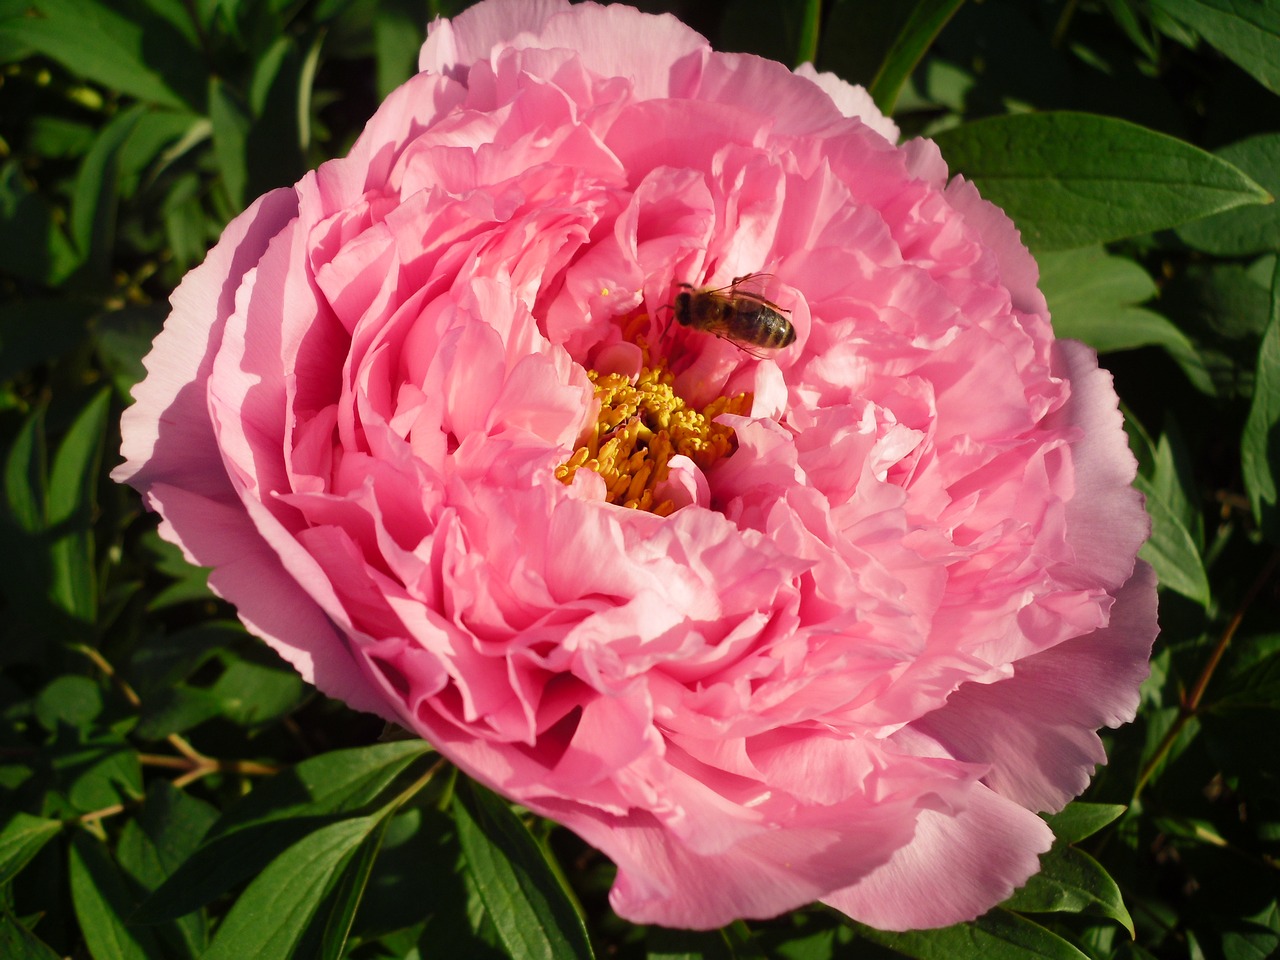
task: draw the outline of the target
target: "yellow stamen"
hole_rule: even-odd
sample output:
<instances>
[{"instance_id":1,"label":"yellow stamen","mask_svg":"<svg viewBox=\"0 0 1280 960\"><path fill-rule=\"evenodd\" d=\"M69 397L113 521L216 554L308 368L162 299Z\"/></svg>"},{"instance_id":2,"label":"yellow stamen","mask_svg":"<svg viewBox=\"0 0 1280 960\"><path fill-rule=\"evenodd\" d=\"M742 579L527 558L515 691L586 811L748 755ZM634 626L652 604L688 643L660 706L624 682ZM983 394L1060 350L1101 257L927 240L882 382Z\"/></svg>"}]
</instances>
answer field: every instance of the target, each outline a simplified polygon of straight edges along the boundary
<instances>
[{"instance_id":1,"label":"yellow stamen","mask_svg":"<svg viewBox=\"0 0 1280 960\"><path fill-rule=\"evenodd\" d=\"M655 488L668 478L670 458L677 455L687 456L704 472L720 459L732 454L736 446L732 428L712 421L722 414L747 414L753 401L748 393L716 398L700 412L688 407L673 389L673 377L661 359L643 368L637 378L588 371L601 407L595 424L586 430L572 456L556 469L557 478L569 485L578 469L586 468L604 477L609 502L666 516L675 510L672 500L656 501ZM650 358L645 344L641 343L645 358Z\"/></svg>"}]
</instances>

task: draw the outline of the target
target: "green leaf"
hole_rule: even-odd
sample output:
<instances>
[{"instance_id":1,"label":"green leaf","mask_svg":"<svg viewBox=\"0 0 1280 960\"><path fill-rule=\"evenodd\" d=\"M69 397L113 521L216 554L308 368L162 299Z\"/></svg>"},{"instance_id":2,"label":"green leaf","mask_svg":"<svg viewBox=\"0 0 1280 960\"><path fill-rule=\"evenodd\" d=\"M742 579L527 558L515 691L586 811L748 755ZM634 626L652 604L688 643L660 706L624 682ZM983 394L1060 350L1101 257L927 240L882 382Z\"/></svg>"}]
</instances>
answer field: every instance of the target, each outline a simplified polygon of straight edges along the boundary
<instances>
[{"instance_id":1,"label":"green leaf","mask_svg":"<svg viewBox=\"0 0 1280 960\"><path fill-rule=\"evenodd\" d=\"M246 726L260 725L277 719L295 708L306 692L306 688L298 674L292 670L263 665L244 660L232 662L209 691L222 714L239 725Z\"/></svg>"},{"instance_id":2,"label":"green leaf","mask_svg":"<svg viewBox=\"0 0 1280 960\"><path fill-rule=\"evenodd\" d=\"M583 922L547 863L537 843L503 801L474 782L459 783L453 807L462 849L486 912L507 951L514 957L536 960L564 960L593 957Z\"/></svg>"},{"instance_id":3,"label":"green leaf","mask_svg":"<svg viewBox=\"0 0 1280 960\"><path fill-rule=\"evenodd\" d=\"M213 76L209 82L209 114L212 125L214 150L223 184L234 207L238 211L244 208L248 173L246 162L246 147L251 120L245 107L221 79Z\"/></svg>"},{"instance_id":4,"label":"green leaf","mask_svg":"<svg viewBox=\"0 0 1280 960\"><path fill-rule=\"evenodd\" d=\"M665 927L648 927L644 933L645 960L735 960L721 931L674 931Z\"/></svg>"},{"instance_id":5,"label":"green leaf","mask_svg":"<svg viewBox=\"0 0 1280 960\"><path fill-rule=\"evenodd\" d=\"M1280 10L1273 4L1256 0L1151 0L1154 7L1196 31L1206 41L1249 73L1274 93L1280 93Z\"/></svg>"},{"instance_id":6,"label":"green leaf","mask_svg":"<svg viewBox=\"0 0 1280 960\"><path fill-rule=\"evenodd\" d=\"M695 931L677 930L651 926L645 932L645 960L733 960L723 934L718 931Z\"/></svg>"},{"instance_id":7,"label":"green leaf","mask_svg":"<svg viewBox=\"0 0 1280 960\"><path fill-rule=\"evenodd\" d=\"M73 73L146 102L178 107L187 105L203 113L203 100L198 79L206 68L199 50L191 47L179 32L141 4L119 0L106 5L95 0L38 0L35 15L7 20L0 24L0 35L27 45L57 61Z\"/></svg>"},{"instance_id":8,"label":"green leaf","mask_svg":"<svg viewBox=\"0 0 1280 960\"><path fill-rule=\"evenodd\" d=\"M1152 533L1138 555L1152 565L1162 586L1172 589L1206 607L1210 603L1211 593L1203 561L1194 539L1184 522L1158 494L1150 481L1140 475L1135 479L1135 485L1146 497L1146 507L1152 521Z\"/></svg>"},{"instance_id":9,"label":"green leaf","mask_svg":"<svg viewBox=\"0 0 1280 960\"><path fill-rule=\"evenodd\" d=\"M228 810L209 831L201 845L143 905L138 917L150 923L181 916L213 900L243 878L250 876L301 838L337 818L369 806L431 748L419 741L402 741L328 753L308 760L258 785L247 797Z\"/></svg>"},{"instance_id":10,"label":"green leaf","mask_svg":"<svg viewBox=\"0 0 1280 960\"><path fill-rule=\"evenodd\" d=\"M1177 230L1179 238L1194 248L1214 255L1236 257L1272 251L1280 248L1280 205L1274 204L1244 207L1211 216L1182 226ZM1280 192L1280 134L1264 134L1243 140L1217 151L1215 155L1237 167L1275 196Z\"/></svg>"},{"instance_id":11,"label":"green leaf","mask_svg":"<svg viewBox=\"0 0 1280 960\"><path fill-rule=\"evenodd\" d=\"M443 763L437 762L372 815L325 825L286 850L253 881L233 907L202 960L249 956L262 958L298 956L340 957L387 827L401 805L421 790ZM328 917L322 929L311 921L322 910ZM306 883L297 882L297 874L306 874Z\"/></svg>"},{"instance_id":12,"label":"green leaf","mask_svg":"<svg viewBox=\"0 0 1280 960\"><path fill-rule=\"evenodd\" d=\"M811 20L813 0L728 0L721 7L719 27L716 33L716 49L754 53L784 63L797 64L812 59L811 46L815 39L816 24Z\"/></svg>"},{"instance_id":13,"label":"green leaf","mask_svg":"<svg viewBox=\"0 0 1280 960\"><path fill-rule=\"evenodd\" d=\"M101 131L81 164L76 180L71 219L72 238L84 258L84 267L95 279L106 280L109 271L116 237L116 221L119 187L119 157L124 145L148 109L140 104L118 114Z\"/></svg>"},{"instance_id":14,"label":"green leaf","mask_svg":"<svg viewBox=\"0 0 1280 960\"><path fill-rule=\"evenodd\" d=\"M333 897L323 931L319 960L340 960L344 952L356 913L367 888L373 866L392 820L392 816L384 816L359 846L343 871Z\"/></svg>"},{"instance_id":15,"label":"green leaf","mask_svg":"<svg viewBox=\"0 0 1280 960\"><path fill-rule=\"evenodd\" d=\"M1106 319L1106 325L1118 344L1108 349L1127 349L1138 344L1132 343L1120 322L1132 308L1153 298L1157 292L1157 286L1145 269L1131 259L1110 254L1102 247L1095 246L1071 250L1047 252L1036 258L1040 268L1040 287L1049 303L1055 327L1061 333L1064 322L1069 332L1076 325L1087 324L1100 315Z\"/></svg>"},{"instance_id":16,"label":"green leaf","mask_svg":"<svg viewBox=\"0 0 1280 960\"><path fill-rule=\"evenodd\" d=\"M309 135L310 89L314 67L310 54L318 49L314 44L304 57L296 38L282 37L263 53L256 65L249 92L249 123L244 129L245 196L254 197L276 187L292 184L302 176L307 166L303 151ZM215 124L215 138L219 130Z\"/></svg>"},{"instance_id":17,"label":"green leaf","mask_svg":"<svg viewBox=\"0 0 1280 960\"><path fill-rule=\"evenodd\" d=\"M1037 250L1076 248L1173 227L1217 212L1244 205L1271 202L1270 194L1227 162L1178 139L1121 120L1083 113L1048 112L991 117L939 133L934 139L953 168L976 182L984 197L1004 209L1020 228L1024 241Z\"/></svg>"},{"instance_id":18,"label":"green leaf","mask_svg":"<svg viewBox=\"0 0 1280 960\"><path fill-rule=\"evenodd\" d=\"M886 116L891 114L903 86L938 34L962 4L964 0L916 0L899 32L884 54L883 60L867 88L877 105Z\"/></svg>"},{"instance_id":19,"label":"green leaf","mask_svg":"<svg viewBox=\"0 0 1280 960\"><path fill-rule=\"evenodd\" d=\"M1159 54L1147 28L1138 16L1129 0L1103 0L1105 7L1126 35L1150 62L1157 62Z\"/></svg>"},{"instance_id":20,"label":"green leaf","mask_svg":"<svg viewBox=\"0 0 1280 960\"><path fill-rule=\"evenodd\" d=\"M1028 912L1059 912L1099 914L1115 920L1124 926L1131 937L1135 936L1133 922L1124 904L1122 895L1114 880L1098 862L1082 851L1070 846L1061 846L1042 857L1041 871L1030 878L1027 883L1002 905L1007 909Z\"/></svg>"},{"instance_id":21,"label":"green leaf","mask_svg":"<svg viewBox=\"0 0 1280 960\"><path fill-rule=\"evenodd\" d=\"M1250 500L1255 518L1263 532L1273 544L1280 543L1280 528L1277 516L1277 474L1280 470L1280 261L1278 259L1272 282L1270 319L1263 335L1258 355L1253 398L1242 435L1241 458L1244 484Z\"/></svg>"},{"instance_id":22,"label":"green leaf","mask_svg":"<svg viewBox=\"0 0 1280 960\"><path fill-rule=\"evenodd\" d=\"M49 481L48 524L59 536L52 544L54 598L64 610L81 621L93 622L97 609L97 591L93 531L96 486L105 437L109 391L103 390L87 405L74 422L59 447L54 459Z\"/></svg>"},{"instance_id":23,"label":"green leaf","mask_svg":"<svg viewBox=\"0 0 1280 960\"><path fill-rule=\"evenodd\" d=\"M31 190L25 181L20 163L15 158L0 166L0 260L6 272L40 284L57 285L69 276L80 262L79 254L65 233L53 208L44 196ZM0 39L4 35L0 28Z\"/></svg>"},{"instance_id":24,"label":"green leaf","mask_svg":"<svg viewBox=\"0 0 1280 960\"><path fill-rule=\"evenodd\" d=\"M1223 666L1232 678L1239 678L1245 676L1268 659L1280 653L1280 633L1268 631L1261 633L1254 633L1242 639L1242 643L1234 643L1229 646Z\"/></svg>"},{"instance_id":25,"label":"green leaf","mask_svg":"<svg viewBox=\"0 0 1280 960\"><path fill-rule=\"evenodd\" d=\"M139 818L126 821L117 848L117 859L122 869L146 891L154 891L198 845L202 836L217 818L217 810L208 804L174 787L167 780L159 779L151 782ZM208 923L201 910L169 923L152 928L164 944L166 957L198 957L206 948L208 941Z\"/></svg>"},{"instance_id":26,"label":"green leaf","mask_svg":"<svg viewBox=\"0 0 1280 960\"><path fill-rule=\"evenodd\" d=\"M305 171L307 164L305 154L312 144L312 130L313 98L316 75L319 68L323 37L323 33L317 33L303 56L298 73L296 96L296 107L298 122L298 139L299 151L295 159Z\"/></svg>"},{"instance_id":27,"label":"green leaf","mask_svg":"<svg viewBox=\"0 0 1280 960\"><path fill-rule=\"evenodd\" d=\"M1161 436L1154 452L1153 467L1148 488L1187 529L1198 551L1203 551L1204 542L1201 507L1196 489L1193 464L1182 440L1177 420L1170 416L1166 420L1166 432Z\"/></svg>"},{"instance_id":28,"label":"green leaf","mask_svg":"<svg viewBox=\"0 0 1280 960\"><path fill-rule=\"evenodd\" d=\"M781 960L837 960L844 952L837 953L837 930L829 929L807 934L793 934L788 938L772 946L767 956L775 956Z\"/></svg>"},{"instance_id":29,"label":"green leaf","mask_svg":"<svg viewBox=\"0 0 1280 960\"><path fill-rule=\"evenodd\" d=\"M1280 707L1280 653L1263 659L1218 688L1214 689L1213 709L1231 708L1236 709L1254 708L1274 711Z\"/></svg>"},{"instance_id":30,"label":"green leaf","mask_svg":"<svg viewBox=\"0 0 1280 960\"><path fill-rule=\"evenodd\" d=\"M194 852L203 837L217 820L218 812L213 806L173 786L167 780L159 779L150 784L138 822L154 846L159 865L166 875L171 873Z\"/></svg>"},{"instance_id":31,"label":"green leaf","mask_svg":"<svg viewBox=\"0 0 1280 960\"><path fill-rule=\"evenodd\" d=\"M1136 415L1122 400L1120 406L1121 412L1124 416L1124 424L1130 448L1138 462L1139 472L1149 474L1154 468L1156 444Z\"/></svg>"},{"instance_id":32,"label":"green leaf","mask_svg":"<svg viewBox=\"0 0 1280 960\"><path fill-rule=\"evenodd\" d=\"M89 737L84 730L61 726L53 744L44 751L55 775L58 788L63 792L72 809L66 812L89 812L138 799L143 794L141 767L136 750L117 732L100 731Z\"/></svg>"},{"instance_id":33,"label":"green leaf","mask_svg":"<svg viewBox=\"0 0 1280 960\"><path fill-rule=\"evenodd\" d=\"M0 912L0 956L8 960L60 960L59 955L32 933L6 910Z\"/></svg>"},{"instance_id":34,"label":"green leaf","mask_svg":"<svg viewBox=\"0 0 1280 960\"><path fill-rule=\"evenodd\" d=\"M1152 535L1140 554L1154 566L1162 584L1207 606L1209 599L1209 587L1202 557L1203 533L1200 506L1191 499L1195 488L1190 460L1184 449L1176 420L1169 418L1169 428L1151 453L1150 474L1140 474L1134 484L1145 495L1148 512L1152 519Z\"/></svg>"},{"instance_id":35,"label":"green leaf","mask_svg":"<svg viewBox=\"0 0 1280 960\"><path fill-rule=\"evenodd\" d=\"M209 841L282 820L321 815L341 816L361 809L371 804L417 761L431 752L430 746L420 740L402 740L330 752L308 759L262 783L243 800L227 811L208 833Z\"/></svg>"},{"instance_id":36,"label":"green leaf","mask_svg":"<svg viewBox=\"0 0 1280 960\"><path fill-rule=\"evenodd\" d=\"M60 832L62 825L60 821L31 816L20 811L11 815L0 831L0 887L10 882L47 843Z\"/></svg>"},{"instance_id":37,"label":"green leaf","mask_svg":"<svg viewBox=\"0 0 1280 960\"><path fill-rule=\"evenodd\" d=\"M4 482L8 512L20 529L33 535L43 530L45 525L47 488L45 438L43 427L43 410L38 408L23 424L12 443L6 460Z\"/></svg>"},{"instance_id":38,"label":"green leaf","mask_svg":"<svg viewBox=\"0 0 1280 960\"><path fill-rule=\"evenodd\" d=\"M46 730L56 732L59 723L79 727L87 726L100 714L102 707L102 697L98 684L88 677L67 674L54 678L35 699L34 710L37 719Z\"/></svg>"},{"instance_id":39,"label":"green leaf","mask_svg":"<svg viewBox=\"0 0 1280 960\"><path fill-rule=\"evenodd\" d=\"M294 671L283 666L276 655L257 643L234 650L234 645L248 637L240 627L233 630L208 625L155 641L154 648L141 650L133 665L147 690L135 734L148 739L158 739L196 726L217 716L242 727L262 727L298 707L308 689ZM162 669L166 676L157 684L155 672ZM201 670L199 677L191 679L196 670Z\"/></svg>"},{"instance_id":40,"label":"green leaf","mask_svg":"<svg viewBox=\"0 0 1280 960\"><path fill-rule=\"evenodd\" d=\"M124 832L116 853L120 866L147 891L155 890L200 844L201 838L218 817L218 810L172 785L169 781L156 780L147 789L147 797L140 816L125 823Z\"/></svg>"},{"instance_id":41,"label":"green leaf","mask_svg":"<svg viewBox=\"0 0 1280 960\"><path fill-rule=\"evenodd\" d=\"M72 159L82 157L91 148L97 129L90 124L56 116L32 116L28 145L31 152L45 158Z\"/></svg>"},{"instance_id":42,"label":"green leaf","mask_svg":"<svg viewBox=\"0 0 1280 960\"><path fill-rule=\"evenodd\" d=\"M61 296L9 300L0 307L0 380L11 379L40 364L55 363L82 346L88 319L100 308L93 301Z\"/></svg>"},{"instance_id":43,"label":"green leaf","mask_svg":"<svg viewBox=\"0 0 1280 960\"><path fill-rule=\"evenodd\" d=\"M92 332L98 355L103 365L112 375L117 394L123 398L129 397L131 388L146 375L142 359L150 349L153 340L167 313L167 307L158 304L128 305L121 310L114 310L95 318Z\"/></svg>"},{"instance_id":44,"label":"green leaf","mask_svg":"<svg viewBox=\"0 0 1280 960\"><path fill-rule=\"evenodd\" d=\"M467 893L462 872L462 860L452 817L432 804L417 804L403 808L392 820L376 862L351 937L366 941L426 921L426 936L440 956L476 956L480 952L467 915Z\"/></svg>"},{"instance_id":45,"label":"green leaf","mask_svg":"<svg viewBox=\"0 0 1280 960\"><path fill-rule=\"evenodd\" d=\"M857 925L858 932L866 939L918 960L1090 960L1086 955L1042 926L1001 908L996 908L974 921L936 930L891 933Z\"/></svg>"},{"instance_id":46,"label":"green leaf","mask_svg":"<svg viewBox=\"0 0 1280 960\"><path fill-rule=\"evenodd\" d=\"M418 52L421 45L421 5L414 0L386 0L378 6L373 25L378 97L383 100L398 86L410 78L416 70Z\"/></svg>"},{"instance_id":47,"label":"green leaf","mask_svg":"<svg viewBox=\"0 0 1280 960\"><path fill-rule=\"evenodd\" d=\"M143 0L147 9L160 17L180 34L189 45L196 48L201 41L188 3L183 0Z\"/></svg>"},{"instance_id":48,"label":"green leaf","mask_svg":"<svg viewBox=\"0 0 1280 960\"><path fill-rule=\"evenodd\" d=\"M867 3L862 0L834 0L826 14L821 46L820 67L869 88L882 76L886 78L882 83L886 90L891 86L887 76L899 73L910 58L913 44L910 38L920 34L919 26L928 23L930 16L949 6L958 9L961 4L925 0L897 3ZM917 30L910 29L914 22Z\"/></svg>"},{"instance_id":49,"label":"green leaf","mask_svg":"<svg viewBox=\"0 0 1280 960\"><path fill-rule=\"evenodd\" d=\"M711 957L717 960L727 960L731 957L719 932L672 930L655 926L647 928L645 936L645 960L706 960Z\"/></svg>"},{"instance_id":50,"label":"green leaf","mask_svg":"<svg viewBox=\"0 0 1280 960\"><path fill-rule=\"evenodd\" d=\"M133 733L145 740L160 740L172 734L181 734L221 715L223 703L209 691L184 684L177 684L144 701L139 721Z\"/></svg>"},{"instance_id":51,"label":"green leaf","mask_svg":"<svg viewBox=\"0 0 1280 960\"><path fill-rule=\"evenodd\" d=\"M124 918L132 913L134 905L128 893L129 885L99 843L84 832L77 832L72 838L69 853L69 870L71 890L76 916L94 960L159 960L161 955L150 931L144 927L126 925Z\"/></svg>"},{"instance_id":52,"label":"green leaf","mask_svg":"<svg viewBox=\"0 0 1280 960\"><path fill-rule=\"evenodd\" d=\"M196 600L205 601L213 599L213 595L208 586L209 569L192 565L185 557L179 548L160 539L156 532L152 531L143 537L145 548L151 559L150 564L152 568L176 581L157 593L148 604L148 610L157 611L174 604ZM243 628L237 628L242 635Z\"/></svg>"},{"instance_id":53,"label":"green leaf","mask_svg":"<svg viewBox=\"0 0 1280 960\"><path fill-rule=\"evenodd\" d=\"M135 819L128 819L121 828L116 850L116 856L121 869L145 891L153 890L166 876L154 845ZM197 911L165 924L146 927L162 945L166 958L193 960L201 954L207 945L207 921L202 911Z\"/></svg>"},{"instance_id":54,"label":"green leaf","mask_svg":"<svg viewBox=\"0 0 1280 960\"><path fill-rule=\"evenodd\" d=\"M821 0L805 0L800 17L800 32L795 59L795 65L799 65L807 62L812 63L817 60L821 22Z\"/></svg>"},{"instance_id":55,"label":"green leaf","mask_svg":"<svg viewBox=\"0 0 1280 960\"><path fill-rule=\"evenodd\" d=\"M1161 301L1164 313L1197 344L1201 360L1212 377L1215 397L1224 400L1242 399L1246 404L1252 395L1258 348L1270 319L1271 309L1270 291L1275 258L1268 256L1247 267L1239 263L1208 259L1190 261L1162 286Z\"/></svg>"},{"instance_id":56,"label":"green leaf","mask_svg":"<svg viewBox=\"0 0 1280 960\"><path fill-rule=\"evenodd\" d=\"M92 507L91 498L100 459L110 393L103 390L81 411L64 438L56 454L50 476L50 487L48 505L48 526L55 526L68 522L73 516L91 511Z\"/></svg>"},{"instance_id":57,"label":"green leaf","mask_svg":"<svg viewBox=\"0 0 1280 960\"><path fill-rule=\"evenodd\" d=\"M239 897L216 932L213 943L200 960L282 960L290 956L311 922L336 876L382 818L370 816L343 820L322 827L294 844L268 864Z\"/></svg>"},{"instance_id":58,"label":"green leaf","mask_svg":"<svg viewBox=\"0 0 1280 960\"><path fill-rule=\"evenodd\" d=\"M733 954L734 960L767 960L765 950L760 941L756 939L750 927L743 920L737 920L722 929L722 933Z\"/></svg>"},{"instance_id":59,"label":"green leaf","mask_svg":"<svg viewBox=\"0 0 1280 960\"><path fill-rule=\"evenodd\" d=\"M172 251L176 268L181 272L200 260L207 246L215 240L217 235L215 219L204 208L201 201L203 187L199 178L193 173L186 173L175 181L162 206L168 248Z\"/></svg>"},{"instance_id":60,"label":"green leaf","mask_svg":"<svg viewBox=\"0 0 1280 960\"><path fill-rule=\"evenodd\" d=\"M1157 289L1153 280L1139 264L1127 258L1109 254L1103 248L1094 246L1071 250L1043 252L1036 257L1041 270L1039 286L1047 299L1056 335L1082 340L1102 354L1151 346L1161 346L1178 362L1194 385L1203 393L1213 394L1213 384L1193 342L1165 316L1137 306L1155 296Z\"/></svg>"},{"instance_id":61,"label":"green leaf","mask_svg":"<svg viewBox=\"0 0 1280 960\"><path fill-rule=\"evenodd\" d=\"M1096 833L1123 815L1128 808L1123 805L1074 801L1059 813L1044 817L1059 843L1076 843Z\"/></svg>"},{"instance_id":62,"label":"green leaf","mask_svg":"<svg viewBox=\"0 0 1280 960\"><path fill-rule=\"evenodd\" d=\"M141 117L132 134L122 146L119 159L122 196L135 196L139 189L145 190L173 167L176 162L211 137L211 125L207 117L186 111L176 111L164 108L150 108Z\"/></svg>"},{"instance_id":63,"label":"green leaf","mask_svg":"<svg viewBox=\"0 0 1280 960\"><path fill-rule=\"evenodd\" d=\"M1228 960L1268 960L1275 957L1280 948L1280 912L1274 899L1258 914L1232 920L1232 928L1223 931L1221 940L1224 957Z\"/></svg>"},{"instance_id":64,"label":"green leaf","mask_svg":"<svg viewBox=\"0 0 1280 960\"><path fill-rule=\"evenodd\" d=\"M1195 32L1179 21L1171 17L1155 4L1144 4L1152 26L1155 30L1179 44L1194 51L1201 39Z\"/></svg>"},{"instance_id":65,"label":"green leaf","mask_svg":"<svg viewBox=\"0 0 1280 960\"><path fill-rule=\"evenodd\" d=\"M239 623L232 621L207 620L187 629L150 638L135 651L129 665L129 679L143 699L144 709L148 700L186 679L210 661L230 652L237 645L246 640L246 633ZM163 569L164 562L152 562L155 567Z\"/></svg>"}]
</instances>

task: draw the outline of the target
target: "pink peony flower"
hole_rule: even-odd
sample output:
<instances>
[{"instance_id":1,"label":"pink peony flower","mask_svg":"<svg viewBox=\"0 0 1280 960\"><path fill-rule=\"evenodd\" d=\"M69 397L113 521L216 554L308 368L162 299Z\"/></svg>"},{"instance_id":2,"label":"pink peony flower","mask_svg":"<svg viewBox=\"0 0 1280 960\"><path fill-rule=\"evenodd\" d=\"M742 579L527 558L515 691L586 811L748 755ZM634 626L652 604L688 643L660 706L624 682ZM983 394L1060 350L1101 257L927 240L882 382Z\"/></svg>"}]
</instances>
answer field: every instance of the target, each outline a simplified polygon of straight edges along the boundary
<instances>
[{"instance_id":1,"label":"pink peony flower","mask_svg":"<svg viewBox=\"0 0 1280 960\"><path fill-rule=\"evenodd\" d=\"M618 863L612 906L633 921L698 928L775 915L818 899L882 929L940 926L980 915L1028 878L1053 837L1035 811L1060 809L1106 758L1094 730L1131 719L1156 628L1154 576L1134 557L1148 530L1110 379L1082 344L1054 340L1035 264L1009 220L948 169L931 141L905 143L859 87L750 56L721 54L672 17L556 0L489 0L430 30L417 74L383 103L350 154L256 201L180 286L123 424L125 464L115 471L163 515L162 527L254 630L324 692L416 731L471 776L578 833ZM752 340L762 318L789 320L796 342L770 351Z\"/></svg>"}]
</instances>

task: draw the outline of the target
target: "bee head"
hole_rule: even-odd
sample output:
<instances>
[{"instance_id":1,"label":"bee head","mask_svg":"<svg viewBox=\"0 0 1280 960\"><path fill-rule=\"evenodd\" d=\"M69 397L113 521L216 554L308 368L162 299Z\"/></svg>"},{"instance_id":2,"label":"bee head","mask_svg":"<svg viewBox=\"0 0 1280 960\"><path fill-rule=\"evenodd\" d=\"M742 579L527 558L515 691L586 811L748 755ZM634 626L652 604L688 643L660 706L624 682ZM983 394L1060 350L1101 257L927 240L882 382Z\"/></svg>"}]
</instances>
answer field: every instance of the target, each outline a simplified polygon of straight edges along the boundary
<instances>
[{"instance_id":1,"label":"bee head","mask_svg":"<svg viewBox=\"0 0 1280 960\"><path fill-rule=\"evenodd\" d=\"M683 290L675 296L674 309L675 319L683 326L689 326L693 319L691 310L692 294L687 284L682 284Z\"/></svg>"}]
</instances>

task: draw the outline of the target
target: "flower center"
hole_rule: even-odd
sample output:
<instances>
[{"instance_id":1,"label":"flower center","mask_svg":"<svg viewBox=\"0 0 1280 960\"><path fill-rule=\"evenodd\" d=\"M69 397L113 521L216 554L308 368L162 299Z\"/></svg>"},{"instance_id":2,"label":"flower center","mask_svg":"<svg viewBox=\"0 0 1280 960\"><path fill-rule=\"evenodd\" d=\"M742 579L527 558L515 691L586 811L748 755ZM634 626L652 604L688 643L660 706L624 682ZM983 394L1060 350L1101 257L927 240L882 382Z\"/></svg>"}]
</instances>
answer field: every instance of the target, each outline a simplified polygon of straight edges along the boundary
<instances>
[{"instance_id":1,"label":"flower center","mask_svg":"<svg viewBox=\"0 0 1280 960\"><path fill-rule=\"evenodd\" d=\"M596 424L585 432L572 456L555 470L557 478L568 485L578 469L585 468L600 474L608 488L608 502L665 516L676 509L672 499L659 499L658 487L668 478L670 458L683 454L705 472L719 459L731 455L737 447L732 427L711 422L723 413L746 415L752 406L750 393L718 397L699 411L688 407L672 386L674 378L660 358L650 367L643 367L635 380L621 374L587 371L601 405Z\"/></svg>"}]
</instances>

